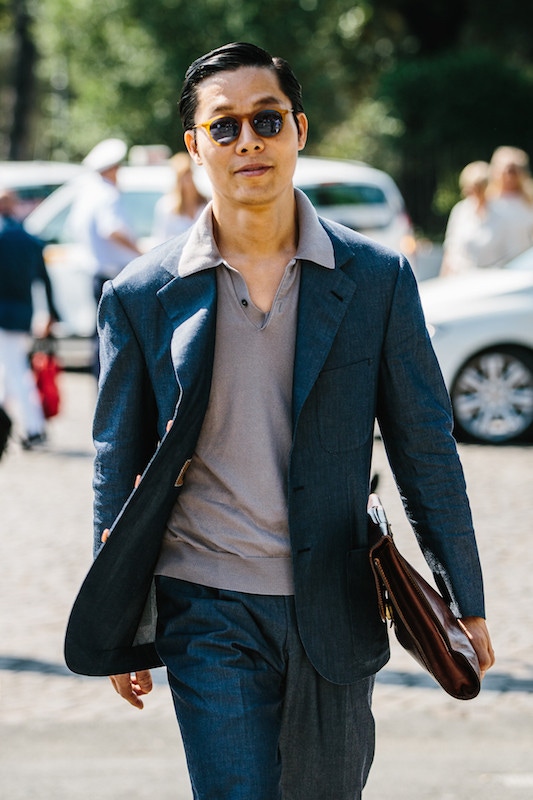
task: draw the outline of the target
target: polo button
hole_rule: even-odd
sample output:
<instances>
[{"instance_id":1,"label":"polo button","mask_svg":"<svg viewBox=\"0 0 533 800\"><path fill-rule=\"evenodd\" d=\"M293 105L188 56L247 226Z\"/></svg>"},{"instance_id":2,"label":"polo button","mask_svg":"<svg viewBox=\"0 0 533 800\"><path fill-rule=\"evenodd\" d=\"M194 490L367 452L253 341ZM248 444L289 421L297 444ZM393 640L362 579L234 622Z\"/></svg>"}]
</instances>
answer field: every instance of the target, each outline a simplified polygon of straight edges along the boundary
<instances>
[{"instance_id":1,"label":"polo button","mask_svg":"<svg viewBox=\"0 0 533 800\"><path fill-rule=\"evenodd\" d=\"M241 304L245 307L249 306L248 305L248 302L244 297L241 301Z\"/></svg>"}]
</instances>

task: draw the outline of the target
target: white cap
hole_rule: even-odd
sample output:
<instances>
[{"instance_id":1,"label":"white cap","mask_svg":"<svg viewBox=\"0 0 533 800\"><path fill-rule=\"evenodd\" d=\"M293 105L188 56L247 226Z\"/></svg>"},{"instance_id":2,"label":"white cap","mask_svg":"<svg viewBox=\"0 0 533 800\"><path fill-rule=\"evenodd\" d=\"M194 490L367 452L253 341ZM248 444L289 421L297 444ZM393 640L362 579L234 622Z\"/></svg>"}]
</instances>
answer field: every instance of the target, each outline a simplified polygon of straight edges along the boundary
<instances>
[{"instance_id":1,"label":"white cap","mask_svg":"<svg viewBox=\"0 0 533 800\"><path fill-rule=\"evenodd\" d=\"M127 151L127 144L120 139L115 138L111 138L102 141L93 148L83 160L83 165L98 172L103 172L110 168L119 164L125 158Z\"/></svg>"}]
</instances>

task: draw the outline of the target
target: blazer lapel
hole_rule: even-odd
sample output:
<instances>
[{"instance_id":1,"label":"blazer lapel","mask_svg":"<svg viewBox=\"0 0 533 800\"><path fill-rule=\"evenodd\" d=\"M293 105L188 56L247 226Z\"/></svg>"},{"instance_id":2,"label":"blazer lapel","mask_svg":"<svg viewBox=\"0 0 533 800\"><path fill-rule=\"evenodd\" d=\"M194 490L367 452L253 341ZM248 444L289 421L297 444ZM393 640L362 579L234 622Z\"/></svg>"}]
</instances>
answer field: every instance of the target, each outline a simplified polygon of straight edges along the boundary
<instances>
[{"instance_id":1,"label":"blazer lapel","mask_svg":"<svg viewBox=\"0 0 533 800\"><path fill-rule=\"evenodd\" d=\"M354 281L338 268L331 270L303 260L300 289L293 387L293 426L295 427L304 403L323 366L356 287Z\"/></svg>"},{"instance_id":2,"label":"blazer lapel","mask_svg":"<svg viewBox=\"0 0 533 800\"><path fill-rule=\"evenodd\" d=\"M197 400L199 396L208 397L212 370L216 324L216 284L215 271L211 269L183 278L175 278L157 292L160 302L171 321L174 329L170 346L173 365L180 389L179 406L183 401L188 405L187 398Z\"/></svg>"}]
</instances>

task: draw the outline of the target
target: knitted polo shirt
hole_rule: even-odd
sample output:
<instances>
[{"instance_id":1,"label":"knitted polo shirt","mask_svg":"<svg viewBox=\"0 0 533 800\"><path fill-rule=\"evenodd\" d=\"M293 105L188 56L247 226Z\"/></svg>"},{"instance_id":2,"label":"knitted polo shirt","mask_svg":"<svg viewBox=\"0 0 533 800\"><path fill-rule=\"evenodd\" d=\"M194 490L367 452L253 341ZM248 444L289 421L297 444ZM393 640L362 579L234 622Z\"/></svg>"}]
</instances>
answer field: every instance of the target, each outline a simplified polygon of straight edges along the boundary
<instances>
[{"instance_id":1,"label":"knitted polo shirt","mask_svg":"<svg viewBox=\"0 0 533 800\"><path fill-rule=\"evenodd\" d=\"M292 438L292 386L301 259L311 260L329 268L334 268L333 248L311 205L302 193L297 192L300 234L296 257L287 265L270 311L266 315L252 304L246 284L240 273L221 259L212 235L212 219L209 207L196 225L191 237L204 246L209 239L211 252L201 268L216 266L217 292L217 310L215 354L210 398L199 439L182 489L169 518L156 573L218 588L259 594L286 595L293 593L292 565L288 528L287 495L287 471ZM181 262L190 274L191 265L185 263L185 250Z\"/></svg>"}]
</instances>

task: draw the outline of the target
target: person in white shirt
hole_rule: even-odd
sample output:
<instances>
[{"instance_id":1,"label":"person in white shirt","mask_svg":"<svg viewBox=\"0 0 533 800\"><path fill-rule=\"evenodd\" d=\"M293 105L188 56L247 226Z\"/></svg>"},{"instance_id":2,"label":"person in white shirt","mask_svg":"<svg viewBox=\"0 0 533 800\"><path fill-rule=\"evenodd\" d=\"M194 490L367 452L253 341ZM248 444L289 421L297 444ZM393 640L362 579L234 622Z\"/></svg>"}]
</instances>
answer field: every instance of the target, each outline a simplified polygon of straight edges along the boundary
<instances>
[{"instance_id":1,"label":"person in white shirt","mask_svg":"<svg viewBox=\"0 0 533 800\"><path fill-rule=\"evenodd\" d=\"M98 180L91 186L90 191L80 192L73 206L68 222L68 226L75 239L86 247L91 259L91 263L95 276L101 282L115 277L122 268L141 252L137 245L133 231L124 206L123 197L118 186L118 169L127 152L126 144L121 139L106 139L94 147L82 162L96 173Z\"/></svg>"},{"instance_id":2,"label":"person in white shirt","mask_svg":"<svg viewBox=\"0 0 533 800\"><path fill-rule=\"evenodd\" d=\"M504 261L508 261L533 246L533 182L530 175L529 158L526 152L516 147L502 146L494 151L490 164L490 178L487 195L491 200L497 213L503 218L506 252Z\"/></svg>"},{"instance_id":3,"label":"person in white shirt","mask_svg":"<svg viewBox=\"0 0 533 800\"><path fill-rule=\"evenodd\" d=\"M459 183L463 197L451 210L445 233L443 261L440 272L441 276L457 275L473 269L491 267L502 267L507 256L507 246L505 232L505 220L495 207L495 201L487 198L487 190L490 168L488 162L476 161L467 165L460 174Z\"/></svg>"},{"instance_id":4,"label":"person in white shirt","mask_svg":"<svg viewBox=\"0 0 533 800\"><path fill-rule=\"evenodd\" d=\"M67 221L67 226L74 240L85 247L93 274L93 290L95 301L98 305L104 283L113 278L135 257L141 253L125 209L123 198L118 186L118 171L127 151L127 146L122 140L113 138L100 141L83 160L84 165L95 172L97 178L91 188L78 193ZM98 372L98 363L97 348L95 338L95 351L94 372Z\"/></svg>"}]
</instances>

